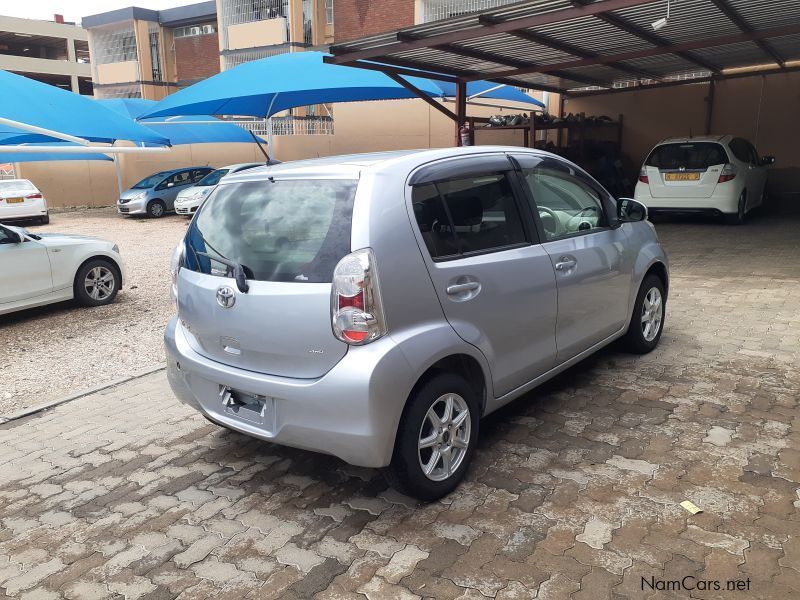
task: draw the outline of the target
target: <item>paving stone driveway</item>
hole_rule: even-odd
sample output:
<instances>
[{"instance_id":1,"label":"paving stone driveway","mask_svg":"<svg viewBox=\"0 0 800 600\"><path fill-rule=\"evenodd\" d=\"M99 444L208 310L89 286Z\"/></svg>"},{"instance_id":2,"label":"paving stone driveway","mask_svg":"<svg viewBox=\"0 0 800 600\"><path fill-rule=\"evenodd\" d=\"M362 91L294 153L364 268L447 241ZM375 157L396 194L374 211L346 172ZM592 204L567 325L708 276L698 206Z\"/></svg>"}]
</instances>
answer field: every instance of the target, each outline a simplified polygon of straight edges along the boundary
<instances>
[{"instance_id":1,"label":"paving stone driveway","mask_svg":"<svg viewBox=\"0 0 800 600\"><path fill-rule=\"evenodd\" d=\"M673 277L666 332L657 352L634 358L610 348L484 422L475 463L464 485L443 501L421 506L388 488L378 472L350 467L333 458L276 447L216 428L175 401L161 372L63 405L37 416L0 425L0 595L24 598L416 598L686 598L691 592L675 590L676 580L694 588L693 598L800 598L800 281L800 220L761 219L743 229L695 223L664 224L658 228L672 256ZM678 504L692 500L703 512L693 516Z\"/></svg>"}]
</instances>

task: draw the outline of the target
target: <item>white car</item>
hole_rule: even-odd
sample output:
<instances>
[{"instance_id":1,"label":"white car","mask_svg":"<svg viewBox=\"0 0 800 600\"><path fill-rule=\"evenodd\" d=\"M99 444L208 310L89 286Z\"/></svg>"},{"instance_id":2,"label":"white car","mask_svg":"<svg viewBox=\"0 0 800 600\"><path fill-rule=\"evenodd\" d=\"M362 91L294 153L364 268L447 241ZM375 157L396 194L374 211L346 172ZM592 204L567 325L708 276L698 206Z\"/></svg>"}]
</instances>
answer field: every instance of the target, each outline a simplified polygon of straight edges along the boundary
<instances>
[{"instance_id":1,"label":"white car","mask_svg":"<svg viewBox=\"0 0 800 600\"><path fill-rule=\"evenodd\" d=\"M242 163L227 166L213 171L207 175L193 186L181 191L177 196L174 205L176 213L189 216L193 215L208 196L216 187L219 182L224 176L260 166L264 166L265 163Z\"/></svg>"},{"instance_id":2,"label":"white car","mask_svg":"<svg viewBox=\"0 0 800 600\"><path fill-rule=\"evenodd\" d=\"M0 181L0 222L21 219L35 219L44 224L49 223L49 214L46 200L41 192L27 179L9 179Z\"/></svg>"},{"instance_id":3,"label":"white car","mask_svg":"<svg viewBox=\"0 0 800 600\"><path fill-rule=\"evenodd\" d=\"M21 228L0 224L0 315L37 306L73 299L86 306L98 306L111 303L121 288L124 276L124 265L117 246L112 242L84 236L57 234L33 234Z\"/></svg>"},{"instance_id":4,"label":"white car","mask_svg":"<svg viewBox=\"0 0 800 600\"><path fill-rule=\"evenodd\" d=\"M760 157L752 144L743 138L728 135L684 138L670 138L656 145L642 166L635 190L635 199L647 206L650 214L670 212L679 213L695 213L723 216L731 223L741 224L751 210L762 205L766 194L767 166L776 162L773 156Z\"/></svg>"}]
</instances>

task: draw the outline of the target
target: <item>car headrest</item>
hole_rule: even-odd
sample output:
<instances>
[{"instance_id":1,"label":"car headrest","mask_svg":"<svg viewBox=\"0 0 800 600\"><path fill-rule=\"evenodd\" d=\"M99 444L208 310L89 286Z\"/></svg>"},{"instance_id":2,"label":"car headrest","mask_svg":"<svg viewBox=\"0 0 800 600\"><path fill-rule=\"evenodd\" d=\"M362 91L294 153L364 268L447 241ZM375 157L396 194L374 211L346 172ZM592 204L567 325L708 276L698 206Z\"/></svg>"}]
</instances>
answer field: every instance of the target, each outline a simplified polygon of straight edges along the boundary
<instances>
[{"instance_id":1,"label":"car headrest","mask_svg":"<svg viewBox=\"0 0 800 600\"><path fill-rule=\"evenodd\" d=\"M450 212L455 226L473 226L481 224L483 220L483 206L480 198L476 196L470 196L466 197L457 197L457 199L450 199L448 202L448 208Z\"/></svg>"}]
</instances>

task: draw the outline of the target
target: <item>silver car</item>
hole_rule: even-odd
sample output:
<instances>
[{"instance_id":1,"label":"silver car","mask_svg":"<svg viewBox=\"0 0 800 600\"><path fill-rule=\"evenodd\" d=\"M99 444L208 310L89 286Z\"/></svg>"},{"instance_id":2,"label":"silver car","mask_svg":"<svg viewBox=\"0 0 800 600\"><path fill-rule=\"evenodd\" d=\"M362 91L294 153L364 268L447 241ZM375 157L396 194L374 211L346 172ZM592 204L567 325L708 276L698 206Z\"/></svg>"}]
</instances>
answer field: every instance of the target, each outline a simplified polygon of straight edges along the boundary
<instances>
[{"instance_id":1,"label":"silver car","mask_svg":"<svg viewBox=\"0 0 800 600\"><path fill-rule=\"evenodd\" d=\"M163 216L168 212L173 212L175 200L179 192L196 183L214 170L212 167L189 167L159 172L145 178L121 194L117 204L118 213L125 215L145 215L152 218L158 218Z\"/></svg>"},{"instance_id":2,"label":"silver car","mask_svg":"<svg viewBox=\"0 0 800 600\"><path fill-rule=\"evenodd\" d=\"M176 395L218 425L271 442L332 454L350 463L368 467L392 466L394 483L421 499L434 499L452 491L464 475L476 447L480 419L620 337L632 352L645 353L655 348L663 331L669 264L643 205L631 199L616 200L579 167L551 154L517 147L480 147L356 155L290 163L250 170L224 179L199 210L172 259L173 287L178 313L165 330L168 376Z\"/></svg>"}]
</instances>

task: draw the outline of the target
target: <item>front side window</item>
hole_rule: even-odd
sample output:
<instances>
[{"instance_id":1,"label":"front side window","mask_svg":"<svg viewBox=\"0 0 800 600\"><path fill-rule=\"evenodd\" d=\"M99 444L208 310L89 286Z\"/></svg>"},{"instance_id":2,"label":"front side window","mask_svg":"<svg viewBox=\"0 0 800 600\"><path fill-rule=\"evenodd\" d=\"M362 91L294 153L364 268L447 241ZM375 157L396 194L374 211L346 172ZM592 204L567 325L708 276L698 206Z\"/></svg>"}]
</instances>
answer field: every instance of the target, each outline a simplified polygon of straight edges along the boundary
<instances>
[{"instance_id":1,"label":"front side window","mask_svg":"<svg viewBox=\"0 0 800 600\"><path fill-rule=\"evenodd\" d=\"M353 202L357 182L348 180L302 179L246 182L223 185L213 191L191 224L186 239L186 267L203 273L224 276L229 273L229 267L202 254L241 264L248 278L259 281L330 282L335 265L350 251Z\"/></svg>"},{"instance_id":2,"label":"front side window","mask_svg":"<svg viewBox=\"0 0 800 600\"><path fill-rule=\"evenodd\" d=\"M575 234L594 231L608 225L598 192L566 170L553 165L542 164L533 168L524 168L522 172L524 180L530 191L533 200L532 211L538 214L543 227L546 239L550 240Z\"/></svg>"},{"instance_id":3,"label":"front side window","mask_svg":"<svg viewBox=\"0 0 800 600\"><path fill-rule=\"evenodd\" d=\"M506 172L460 178L414 186L412 201L415 217L427 247L433 258L447 257L504 248L526 242L522 221L516 205L512 188Z\"/></svg>"}]
</instances>

